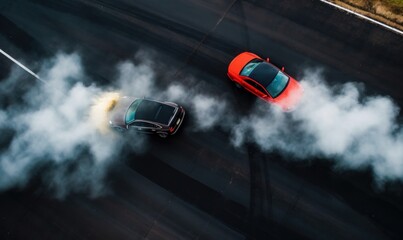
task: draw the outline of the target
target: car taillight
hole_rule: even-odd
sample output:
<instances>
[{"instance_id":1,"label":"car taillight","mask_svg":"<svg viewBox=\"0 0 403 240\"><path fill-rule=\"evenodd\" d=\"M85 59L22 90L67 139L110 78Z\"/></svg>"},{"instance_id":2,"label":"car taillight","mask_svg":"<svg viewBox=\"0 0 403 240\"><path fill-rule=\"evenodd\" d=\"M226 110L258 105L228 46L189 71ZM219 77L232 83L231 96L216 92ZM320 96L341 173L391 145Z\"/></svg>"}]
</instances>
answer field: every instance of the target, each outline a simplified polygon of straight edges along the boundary
<instances>
[{"instance_id":1,"label":"car taillight","mask_svg":"<svg viewBox=\"0 0 403 240\"><path fill-rule=\"evenodd\" d=\"M173 133L172 132L174 131L175 127L170 127L169 130L169 132Z\"/></svg>"}]
</instances>

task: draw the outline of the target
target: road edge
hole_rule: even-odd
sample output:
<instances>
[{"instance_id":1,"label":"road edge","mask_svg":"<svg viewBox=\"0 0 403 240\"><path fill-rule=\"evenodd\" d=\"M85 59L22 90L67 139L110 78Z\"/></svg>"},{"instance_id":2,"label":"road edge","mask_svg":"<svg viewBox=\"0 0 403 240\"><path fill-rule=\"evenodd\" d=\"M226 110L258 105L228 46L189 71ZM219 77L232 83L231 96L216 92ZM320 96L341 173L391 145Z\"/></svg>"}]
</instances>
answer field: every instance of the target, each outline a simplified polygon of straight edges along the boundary
<instances>
[{"instance_id":1,"label":"road edge","mask_svg":"<svg viewBox=\"0 0 403 240\"><path fill-rule=\"evenodd\" d=\"M354 15L362 19L364 19L372 23L383 27L387 29L403 36L403 31L374 19L357 12L341 6L332 2L331 2L328 0L320 0L322 3L327 4L334 7L338 9Z\"/></svg>"}]
</instances>

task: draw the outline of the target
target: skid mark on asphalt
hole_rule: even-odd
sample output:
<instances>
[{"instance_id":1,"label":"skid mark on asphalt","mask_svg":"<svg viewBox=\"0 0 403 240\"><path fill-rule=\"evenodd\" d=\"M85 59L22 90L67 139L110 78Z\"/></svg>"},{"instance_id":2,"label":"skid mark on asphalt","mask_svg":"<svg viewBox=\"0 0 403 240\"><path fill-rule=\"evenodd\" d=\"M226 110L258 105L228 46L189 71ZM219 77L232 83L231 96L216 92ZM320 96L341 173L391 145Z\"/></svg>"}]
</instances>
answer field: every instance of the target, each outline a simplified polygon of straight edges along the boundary
<instances>
[{"instance_id":1,"label":"skid mark on asphalt","mask_svg":"<svg viewBox=\"0 0 403 240\"><path fill-rule=\"evenodd\" d=\"M238 2L235 9L238 15L239 13L241 20L243 24L242 25L244 29L244 34L243 34L245 38L245 45L246 45L248 50L251 50L250 38L249 29L247 22L247 15L245 14L245 10L244 6L243 1L238 1Z\"/></svg>"},{"instance_id":2,"label":"skid mark on asphalt","mask_svg":"<svg viewBox=\"0 0 403 240\"><path fill-rule=\"evenodd\" d=\"M249 157L250 171L250 203L248 215L249 219L250 226L249 227L251 236L258 237L266 237L270 236L267 233L271 228L270 224L272 212L272 194L270 184L270 179L267 162L268 162L265 156L255 145L249 144L247 147Z\"/></svg>"},{"instance_id":3,"label":"skid mark on asphalt","mask_svg":"<svg viewBox=\"0 0 403 240\"><path fill-rule=\"evenodd\" d=\"M213 27L210 31L208 31L198 43L196 46L188 56L185 61L184 65L178 69L174 75L174 76L178 76L178 75L186 66L190 61L195 54L197 53L200 48L211 34L213 33L222 21L223 21L227 14L238 0L233 0L228 6L224 12Z\"/></svg>"}]
</instances>

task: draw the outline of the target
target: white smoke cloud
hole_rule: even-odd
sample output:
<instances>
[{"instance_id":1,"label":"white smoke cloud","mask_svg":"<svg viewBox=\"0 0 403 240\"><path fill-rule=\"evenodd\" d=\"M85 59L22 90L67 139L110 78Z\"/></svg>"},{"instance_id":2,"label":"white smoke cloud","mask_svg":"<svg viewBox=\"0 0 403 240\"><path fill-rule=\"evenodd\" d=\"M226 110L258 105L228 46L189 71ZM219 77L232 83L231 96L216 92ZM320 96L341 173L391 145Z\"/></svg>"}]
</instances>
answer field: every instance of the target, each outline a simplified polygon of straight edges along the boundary
<instances>
[{"instance_id":1,"label":"white smoke cloud","mask_svg":"<svg viewBox=\"0 0 403 240\"><path fill-rule=\"evenodd\" d=\"M95 128L89 119L88 113L94 98L102 90L94 85L85 86L81 81L85 78L80 58L77 54L58 54L55 58L45 62L39 74L48 84L32 82L30 90L23 95L23 103L11 105L1 111L1 129L11 129L14 133L7 149L0 154L0 190L8 189L17 186L23 187L36 173L42 176L43 182L61 198L70 192L86 192L92 196L100 195L104 190L102 182L112 158L117 152L118 140L112 136L100 134ZM14 69L9 78L0 84L0 89L5 93L14 83L16 87L23 81L26 85L27 79L22 78L24 74L16 74ZM51 170L42 172L40 171L47 166L52 166ZM13 96L17 99L21 96Z\"/></svg>"},{"instance_id":2,"label":"white smoke cloud","mask_svg":"<svg viewBox=\"0 0 403 240\"><path fill-rule=\"evenodd\" d=\"M7 117L7 114L3 111L0 110L0 128L1 128L5 125Z\"/></svg>"},{"instance_id":3,"label":"white smoke cloud","mask_svg":"<svg viewBox=\"0 0 403 240\"><path fill-rule=\"evenodd\" d=\"M101 88L93 84L86 84L87 77L84 71L80 56L76 54L59 54L53 58L44 62L38 74L47 84L42 83L26 77L29 76L18 67L12 69L8 78L0 81L0 91L7 100L1 103L0 116L0 131L7 131L12 132L12 136L3 136L0 142L6 145L0 155L0 191L15 187L24 187L34 177L39 175L45 185L54 192L57 197L63 197L72 192L82 192L94 197L106 192L104 180L108 172L109 167L120 152L120 146L127 147L138 152L144 151L146 147L146 138L134 132L128 133L122 137L100 128L100 124L106 122L95 117L105 117L101 110L109 105L106 101L98 108L92 104L96 101L110 97L115 99L117 94L138 97L146 97L164 101L168 100L183 103L190 103L188 111L193 113L196 121L195 125L200 131L215 126L226 108L226 103L208 95L200 93L200 87L185 91L185 86L178 83L172 83L165 89L161 89L156 86L155 75L155 66L148 52L138 52L134 58L136 64L131 61L124 61L116 66L117 74L111 85ZM130 140L124 141L125 136Z\"/></svg>"},{"instance_id":4,"label":"white smoke cloud","mask_svg":"<svg viewBox=\"0 0 403 240\"><path fill-rule=\"evenodd\" d=\"M117 70L118 68L117 87L123 95L128 96L132 96L141 98L144 97L148 97L152 96L155 91L155 82L154 78L155 76L154 71L151 65L148 61L135 65L133 62L127 61L118 64Z\"/></svg>"},{"instance_id":5,"label":"white smoke cloud","mask_svg":"<svg viewBox=\"0 0 403 240\"><path fill-rule=\"evenodd\" d=\"M224 119L226 115L225 113L228 112L228 105L225 98L217 99L219 98L208 95L204 93L200 93L199 88L190 88L185 86L178 83L174 83L169 86L166 90L163 96L167 99L171 101L178 101L188 103L190 109L186 110L190 111L195 119L194 129L201 131L202 130L207 130L218 125Z\"/></svg>"},{"instance_id":6,"label":"white smoke cloud","mask_svg":"<svg viewBox=\"0 0 403 240\"><path fill-rule=\"evenodd\" d=\"M191 77L186 77L191 86L186 86L182 83L176 82L169 83L166 88L157 87L155 76L156 69L156 64L149 60L152 56L146 52L140 52L134 57L143 59L140 63L136 64L130 61L124 61L118 65L117 87L122 93L122 95L137 97L141 98L144 97L157 100L175 102L179 104L186 104L187 109L195 119L196 122L192 128L199 130L206 130L217 125L224 117L226 112L228 112L226 100L223 98L219 99L205 93L206 87L195 84L196 80Z\"/></svg>"},{"instance_id":7,"label":"white smoke cloud","mask_svg":"<svg viewBox=\"0 0 403 240\"><path fill-rule=\"evenodd\" d=\"M264 151L278 150L301 159L317 156L336 159L338 167L358 169L365 167L371 167L377 179L383 181L389 179L403 179L403 128L396 122L399 110L390 98L378 96L367 97L362 94L362 86L354 83L347 83L339 86L331 87L324 82L320 71L305 71L302 83L305 90L304 97L298 108L294 112L285 113L278 109L269 106L260 101L257 105L254 113L243 119L233 128L232 141L237 147L246 141L256 142Z\"/></svg>"},{"instance_id":8,"label":"white smoke cloud","mask_svg":"<svg viewBox=\"0 0 403 240\"><path fill-rule=\"evenodd\" d=\"M287 113L262 101L257 101L252 114L248 116L237 116L225 96L214 94L207 88L191 77L179 82L169 82L167 86L157 85L155 64L147 53L134 56L143 60L136 63L127 60L117 65L116 79L106 90L118 90L121 95L150 98L165 101L171 101L185 105L188 114L193 120L191 129L195 131L206 131L218 126L226 129L232 125L232 143L237 147L246 142L255 142L265 151L277 150L300 159L320 156L336 160L339 168L353 168L372 167L377 180L403 179L403 131L397 120L399 110L390 98L377 96L373 97L365 97L359 84L349 83L332 87L327 85L319 71L307 71L301 83L305 89L304 98L295 112ZM0 91L4 100L0 106L0 132L7 131L11 133L0 137L0 142L5 144L0 155L0 190L24 186L37 174L41 175L44 183L61 198L72 192L85 192L92 196L97 196L107 191L103 181L107 174L109 167L120 152L119 146L129 147L138 151L144 150L147 145L144 138L130 132L127 137L137 141L126 141L114 134L97 131L95 122L88 115L94 100L106 92L95 84L85 84L86 77L79 54L58 54L56 57L44 63L38 75L49 84L27 83L27 75L17 68L12 69L8 78L0 81Z\"/></svg>"}]
</instances>

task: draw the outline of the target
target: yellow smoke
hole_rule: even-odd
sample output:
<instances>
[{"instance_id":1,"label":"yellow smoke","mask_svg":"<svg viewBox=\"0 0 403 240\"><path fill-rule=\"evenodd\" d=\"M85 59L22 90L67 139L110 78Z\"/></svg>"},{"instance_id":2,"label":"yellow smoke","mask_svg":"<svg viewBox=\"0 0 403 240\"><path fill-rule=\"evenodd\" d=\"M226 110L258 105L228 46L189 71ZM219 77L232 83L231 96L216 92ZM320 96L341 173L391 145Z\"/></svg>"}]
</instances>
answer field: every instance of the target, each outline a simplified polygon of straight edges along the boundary
<instances>
[{"instance_id":1,"label":"yellow smoke","mask_svg":"<svg viewBox=\"0 0 403 240\"><path fill-rule=\"evenodd\" d=\"M108 114L115 106L121 95L117 92L107 92L100 95L95 99L90 111L90 119L91 121L101 133L106 133L110 130L109 127L109 122L108 124L109 119Z\"/></svg>"}]
</instances>

